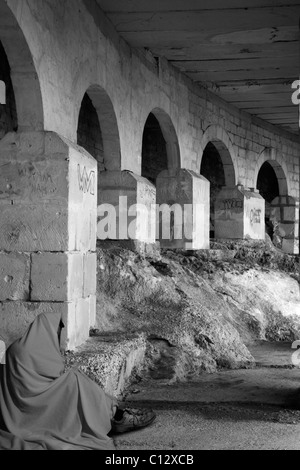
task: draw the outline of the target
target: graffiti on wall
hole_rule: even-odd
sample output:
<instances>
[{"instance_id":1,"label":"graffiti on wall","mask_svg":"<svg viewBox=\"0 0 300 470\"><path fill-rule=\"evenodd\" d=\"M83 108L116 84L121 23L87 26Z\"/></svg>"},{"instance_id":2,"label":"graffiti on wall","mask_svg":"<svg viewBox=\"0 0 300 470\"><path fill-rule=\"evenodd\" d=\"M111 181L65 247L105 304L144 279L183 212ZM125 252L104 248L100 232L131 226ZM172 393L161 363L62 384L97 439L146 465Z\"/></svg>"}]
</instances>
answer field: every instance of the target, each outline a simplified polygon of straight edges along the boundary
<instances>
[{"instance_id":1,"label":"graffiti on wall","mask_svg":"<svg viewBox=\"0 0 300 470\"><path fill-rule=\"evenodd\" d=\"M243 201L239 199L226 199L220 202L218 210L224 210L229 211L227 210L239 211L243 210Z\"/></svg>"},{"instance_id":2,"label":"graffiti on wall","mask_svg":"<svg viewBox=\"0 0 300 470\"><path fill-rule=\"evenodd\" d=\"M232 199L226 199L218 201L216 205L215 215L215 219L218 220L222 220L226 221L238 219L240 218L242 213L243 213L244 205L243 200L234 198L230 198Z\"/></svg>"},{"instance_id":3,"label":"graffiti on wall","mask_svg":"<svg viewBox=\"0 0 300 470\"><path fill-rule=\"evenodd\" d=\"M6 193L11 196L20 194L20 187L25 189L24 196L29 197L38 195L42 197L53 194L57 191L57 186L51 173L50 170L45 167L45 162L42 161L38 162L29 162L19 163L16 167L13 163L6 165L6 169L7 177L5 174L1 177L6 177L7 181L14 181L14 178L20 178L18 189L14 189L14 185L10 183L8 184Z\"/></svg>"},{"instance_id":4,"label":"graffiti on wall","mask_svg":"<svg viewBox=\"0 0 300 470\"><path fill-rule=\"evenodd\" d=\"M95 195L96 178L96 174L95 171L90 171L89 174L85 166L84 166L82 170L81 165L78 165L78 178L80 191L81 191L86 194L87 193L92 194L90 195Z\"/></svg>"}]
</instances>

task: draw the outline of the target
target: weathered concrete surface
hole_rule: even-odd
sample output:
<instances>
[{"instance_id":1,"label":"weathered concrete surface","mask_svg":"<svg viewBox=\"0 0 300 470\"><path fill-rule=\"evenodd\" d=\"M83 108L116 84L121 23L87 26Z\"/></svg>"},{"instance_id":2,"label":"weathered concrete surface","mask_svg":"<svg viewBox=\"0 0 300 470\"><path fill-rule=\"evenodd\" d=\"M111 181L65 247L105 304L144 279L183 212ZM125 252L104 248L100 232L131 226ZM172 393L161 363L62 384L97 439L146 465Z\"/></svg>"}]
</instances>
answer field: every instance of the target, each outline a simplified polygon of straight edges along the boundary
<instances>
[{"instance_id":1,"label":"weathered concrete surface","mask_svg":"<svg viewBox=\"0 0 300 470\"><path fill-rule=\"evenodd\" d=\"M34 301L71 301L95 295L96 289L96 253L86 253L74 252L72 253L42 253L32 254L31 259L32 266L31 269L31 299Z\"/></svg>"},{"instance_id":2,"label":"weathered concrete surface","mask_svg":"<svg viewBox=\"0 0 300 470\"><path fill-rule=\"evenodd\" d=\"M117 334L105 335L95 331L91 338L82 346L76 349L74 353L67 353L65 357L66 371L76 365L93 380L97 383L109 394L119 398L123 392L125 387L129 385L133 378L141 369L144 362L146 347L145 334Z\"/></svg>"},{"instance_id":3,"label":"weathered concrete surface","mask_svg":"<svg viewBox=\"0 0 300 470\"><path fill-rule=\"evenodd\" d=\"M142 381L132 385L127 391L125 403L135 407L153 408L157 414L157 419L152 426L141 431L120 436L115 436L115 442L118 450L137 450L141 449L158 450L210 450L225 449L229 450L290 449L299 449L300 414L300 373L299 368L291 368L291 343L274 343L260 342L250 348L257 362L257 368L248 370L225 371L214 374L204 374L195 382L183 384L162 385L160 380Z\"/></svg>"},{"instance_id":4,"label":"weathered concrete surface","mask_svg":"<svg viewBox=\"0 0 300 470\"><path fill-rule=\"evenodd\" d=\"M0 253L0 301L17 300L28 300L30 287L30 255L26 254L12 253L14 254Z\"/></svg>"}]
</instances>

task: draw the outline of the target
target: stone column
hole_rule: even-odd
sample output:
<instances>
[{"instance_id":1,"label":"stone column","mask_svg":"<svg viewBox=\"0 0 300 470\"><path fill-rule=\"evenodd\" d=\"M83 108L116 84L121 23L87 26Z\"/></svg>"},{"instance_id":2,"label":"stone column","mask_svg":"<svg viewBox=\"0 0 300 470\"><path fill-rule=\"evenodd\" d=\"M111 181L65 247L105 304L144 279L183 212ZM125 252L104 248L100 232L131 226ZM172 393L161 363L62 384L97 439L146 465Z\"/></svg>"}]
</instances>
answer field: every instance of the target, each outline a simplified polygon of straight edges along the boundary
<instances>
[{"instance_id":1,"label":"stone column","mask_svg":"<svg viewBox=\"0 0 300 470\"><path fill-rule=\"evenodd\" d=\"M125 246L134 247L140 251L146 250L156 243L156 222L155 215L156 189L148 180L129 171L113 171L100 173L99 177L98 194L98 219L97 234L98 240L116 240L121 241Z\"/></svg>"},{"instance_id":2,"label":"stone column","mask_svg":"<svg viewBox=\"0 0 300 470\"><path fill-rule=\"evenodd\" d=\"M158 237L162 248L166 248L190 250L208 249L210 242L209 236L210 194L210 184L204 177L197 174L190 170L183 169L163 171L157 178L157 203L160 207L160 213L157 222L159 226ZM162 206L166 206L164 210Z\"/></svg>"},{"instance_id":3,"label":"stone column","mask_svg":"<svg viewBox=\"0 0 300 470\"><path fill-rule=\"evenodd\" d=\"M7 134L0 144L0 337L7 345L22 335L28 326L39 313L61 311L66 327L64 331L64 347L72 349L84 342L89 337L89 327L95 324L96 310L96 252L97 182L97 162L88 153L54 133L48 132L36 132L32 133Z\"/></svg>"},{"instance_id":4,"label":"stone column","mask_svg":"<svg viewBox=\"0 0 300 470\"><path fill-rule=\"evenodd\" d=\"M290 196L286 195L275 198L272 202L270 208L270 221L274 228L274 236L278 243L274 240L275 244L285 252L292 254L299 254L299 200Z\"/></svg>"},{"instance_id":5,"label":"stone column","mask_svg":"<svg viewBox=\"0 0 300 470\"><path fill-rule=\"evenodd\" d=\"M215 239L242 239L265 240L265 202L256 189L249 189L239 185L235 187L224 187L218 195L215 204Z\"/></svg>"}]
</instances>

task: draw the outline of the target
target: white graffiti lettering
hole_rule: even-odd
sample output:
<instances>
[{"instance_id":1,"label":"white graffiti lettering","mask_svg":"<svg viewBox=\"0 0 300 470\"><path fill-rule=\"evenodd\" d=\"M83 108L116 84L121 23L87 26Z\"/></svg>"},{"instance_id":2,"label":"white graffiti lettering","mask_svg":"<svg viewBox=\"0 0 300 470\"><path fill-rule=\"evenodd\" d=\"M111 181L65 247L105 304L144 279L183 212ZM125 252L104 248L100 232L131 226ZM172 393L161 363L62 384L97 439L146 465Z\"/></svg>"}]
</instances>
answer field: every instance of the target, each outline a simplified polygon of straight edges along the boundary
<instances>
[{"instance_id":1,"label":"white graffiti lettering","mask_svg":"<svg viewBox=\"0 0 300 470\"><path fill-rule=\"evenodd\" d=\"M78 165L78 173L79 185L80 191L83 191L86 195L86 193L90 193L91 195L95 195L95 191L96 175L94 171L92 171L88 174L86 167L84 166L82 171L80 165Z\"/></svg>"}]
</instances>

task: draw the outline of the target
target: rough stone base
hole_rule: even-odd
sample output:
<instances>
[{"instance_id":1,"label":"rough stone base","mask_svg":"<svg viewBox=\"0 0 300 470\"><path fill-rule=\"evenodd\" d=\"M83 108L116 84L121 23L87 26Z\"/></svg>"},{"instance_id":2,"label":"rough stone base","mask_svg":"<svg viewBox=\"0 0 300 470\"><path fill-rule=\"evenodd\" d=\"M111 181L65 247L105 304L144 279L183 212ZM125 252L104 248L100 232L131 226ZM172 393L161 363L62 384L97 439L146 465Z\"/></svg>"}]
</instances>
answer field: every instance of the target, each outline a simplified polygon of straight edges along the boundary
<instances>
[{"instance_id":1,"label":"rough stone base","mask_svg":"<svg viewBox=\"0 0 300 470\"><path fill-rule=\"evenodd\" d=\"M66 353L66 370L68 370L76 365L94 381L100 385L108 394L119 398L132 377L135 371L137 372L142 368L144 361L146 349L146 339L144 334L110 334L100 335L97 334L89 339L85 344L80 347L73 353Z\"/></svg>"}]
</instances>

